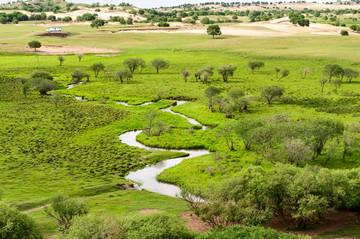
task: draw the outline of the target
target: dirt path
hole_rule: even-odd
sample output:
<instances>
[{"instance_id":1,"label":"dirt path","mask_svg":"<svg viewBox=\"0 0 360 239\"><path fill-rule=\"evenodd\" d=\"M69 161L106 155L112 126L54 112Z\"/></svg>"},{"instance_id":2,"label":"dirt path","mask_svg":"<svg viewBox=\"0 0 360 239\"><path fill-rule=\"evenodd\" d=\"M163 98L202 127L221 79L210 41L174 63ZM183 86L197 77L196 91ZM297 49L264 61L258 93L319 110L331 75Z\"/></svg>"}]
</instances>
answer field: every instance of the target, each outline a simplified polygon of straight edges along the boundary
<instances>
[{"instance_id":1,"label":"dirt path","mask_svg":"<svg viewBox=\"0 0 360 239\"><path fill-rule=\"evenodd\" d=\"M50 205L52 204L49 204L39 207L31 209L24 211L22 212L26 214L27 214L32 212L40 210L44 208L52 206Z\"/></svg>"}]
</instances>

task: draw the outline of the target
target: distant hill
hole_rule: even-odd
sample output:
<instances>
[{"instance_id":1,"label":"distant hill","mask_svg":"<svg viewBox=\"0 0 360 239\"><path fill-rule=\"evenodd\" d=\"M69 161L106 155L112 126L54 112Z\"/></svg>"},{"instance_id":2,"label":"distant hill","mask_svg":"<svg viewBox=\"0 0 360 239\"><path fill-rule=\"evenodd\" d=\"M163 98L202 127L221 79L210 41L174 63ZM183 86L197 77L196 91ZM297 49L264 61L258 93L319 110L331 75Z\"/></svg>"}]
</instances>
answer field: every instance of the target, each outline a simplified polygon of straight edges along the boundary
<instances>
[{"instance_id":1,"label":"distant hill","mask_svg":"<svg viewBox=\"0 0 360 239\"><path fill-rule=\"evenodd\" d=\"M68 2L64 0L37 0L33 1L29 0L30 1L25 1L11 2L3 4L0 4L0 10L20 10L32 12L55 12L53 13L62 12L66 12L79 10L83 7L87 8L106 7L116 7L114 4L110 5L108 4L100 5L99 3L89 4L80 4L76 3ZM131 4L125 3L119 3L118 7L131 7Z\"/></svg>"}]
</instances>

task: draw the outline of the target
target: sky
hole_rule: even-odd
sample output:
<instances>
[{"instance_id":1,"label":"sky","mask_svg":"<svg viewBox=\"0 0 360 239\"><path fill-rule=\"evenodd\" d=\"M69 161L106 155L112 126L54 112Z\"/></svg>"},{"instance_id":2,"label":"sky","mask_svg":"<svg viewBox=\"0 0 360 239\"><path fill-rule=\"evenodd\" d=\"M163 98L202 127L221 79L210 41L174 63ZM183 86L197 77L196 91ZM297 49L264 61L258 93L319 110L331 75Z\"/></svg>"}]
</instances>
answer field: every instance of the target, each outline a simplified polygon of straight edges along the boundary
<instances>
[{"instance_id":1,"label":"sky","mask_svg":"<svg viewBox=\"0 0 360 239\"><path fill-rule=\"evenodd\" d=\"M176 6L187 3L193 3L212 2L210 1L218 2L216 1L222 2L243 2L241 0L230 0L232 1L220 0L66 0L70 2L81 3L86 3L90 4L98 2L102 4L118 4L121 2L125 2L133 4L135 6L142 8L152 8L164 6L164 7L169 6ZM9 2L9 0L0 0L0 3L5 3ZM245 0L244 2L249 2L252 0ZM268 0L269 2L272 0ZM323 1L318 1L321 2Z\"/></svg>"}]
</instances>

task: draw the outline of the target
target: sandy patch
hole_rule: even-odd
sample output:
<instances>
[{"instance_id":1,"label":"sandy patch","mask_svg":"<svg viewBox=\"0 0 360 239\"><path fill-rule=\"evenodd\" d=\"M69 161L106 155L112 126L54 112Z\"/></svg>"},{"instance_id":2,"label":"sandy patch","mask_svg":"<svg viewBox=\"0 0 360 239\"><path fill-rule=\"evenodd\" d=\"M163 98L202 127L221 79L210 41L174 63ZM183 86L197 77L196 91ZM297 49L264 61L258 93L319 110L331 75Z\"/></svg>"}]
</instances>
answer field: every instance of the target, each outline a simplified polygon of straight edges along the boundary
<instances>
[{"instance_id":1,"label":"sandy patch","mask_svg":"<svg viewBox=\"0 0 360 239\"><path fill-rule=\"evenodd\" d=\"M167 211L155 209L144 209L137 211L141 214L149 214L154 213L165 212Z\"/></svg>"},{"instance_id":2,"label":"sandy patch","mask_svg":"<svg viewBox=\"0 0 360 239\"><path fill-rule=\"evenodd\" d=\"M360 4L353 3L349 5L342 5L339 3L334 3L330 5L321 3L312 3L306 2L304 3L290 3L258 4L246 5L238 4L234 4L233 7L223 7L220 5L212 4L214 5L196 5L196 8L199 9L209 8L213 11L223 11L227 10L234 11L247 11L245 10L254 11L263 11L267 9L264 8L269 8L268 10L280 10L287 9L302 10L306 8L314 10L325 10L328 8L331 10L345 9L349 8L354 9L360 9ZM171 12L175 10L180 11L184 8L159 8L155 10L165 12Z\"/></svg>"},{"instance_id":3,"label":"sandy patch","mask_svg":"<svg viewBox=\"0 0 360 239\"><path fill-rule=\"evenodd\" d=\"M182 212L181 216L186 222L187 226L189 229L189 230L202 233L207 231L211 228L208 224L204 222L196 215L191 211L186 211Z\"/></svg>"},{"instance_id":4,"label":"sandy patch","mask_svg":"<svg viewBox=\"0 0 360 239\"><path fill-rule=\"evenodd\" d=\"M47 45L43 45L41 48L37 49L36 53L44 55L56 55L75 54L96 53L117 53L121 51L115 49L101 48L90 47L80 46L61 46ZM25 48L26 52L30 52L33 53L34 51L28 47Z\"/></svg>"},{"instance_id":5,"label":"sandy patch","mask_svg":"<svg viewBox=\"0 0 360 239\"><path fill-rule=\"evenodd\" d=\"M288 17L284 17L286 18L277 19L267 22L244 23L234 24L230 26L222 26L221 29L223 35L246 36L254 36L275 37L279 37L301 35L339 35L341 30L350 30L344 27L338 27L327 24L323 24L311 23L309 27L302 27L294 25L290 23ZM182 29L175 31L171 31L171 33L179 33L202 34L206 34L206 28L190 28L188 29ZM354 34L356 33L349 32L349 34Z\"/></svg>"}]
</instances>

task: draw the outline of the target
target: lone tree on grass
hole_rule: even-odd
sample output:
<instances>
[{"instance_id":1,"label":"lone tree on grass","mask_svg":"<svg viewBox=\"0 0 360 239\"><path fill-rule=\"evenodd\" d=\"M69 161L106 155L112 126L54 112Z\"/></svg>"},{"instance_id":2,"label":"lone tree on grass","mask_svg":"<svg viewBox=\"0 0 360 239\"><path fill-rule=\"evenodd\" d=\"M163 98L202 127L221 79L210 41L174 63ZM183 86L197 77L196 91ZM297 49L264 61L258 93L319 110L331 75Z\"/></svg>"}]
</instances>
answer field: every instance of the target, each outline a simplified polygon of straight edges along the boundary
<instances>
[{"instance_id":1,"label":"lone tree on grass","mask_svg":"<svg viewBox=\"0 0 360 239\"><path fill-rule=\"evenodd\" d=\"M273 86L266 86L262 89L261 93L261 97L267 100L268 106L271 106L273 101L274 100L278 98L283 95L284 91L284 88L276 85L271 85Z\"/></svg>"},{"instance_id":2,"label":"lone tree on grass","mask_svg":"<svg viewBox=\"0 0 360 239\"><path fill-rule=\"evenodd\" d=\"M183 69L180 73L180 75L184 78L185 82L187 82L187 78L191 75L190 71L186 69Z\"/></svg>"},{"instance_id":3,"label":"lone tree on grass","mask_svg":"<svg viewBox=\"0 0 360 239\"><path fill-rule=\"evenodd\" d=\"M210 108L212 112L214 110L213 101L215 96L219 94L220 94L221 91L222 90L214 86L209 86L209 87L205 89L205 95L208 99L209 110Z\"/></svg>"},{"instance_id":4,"label":"lone tree on grass","mask_svg":"<svg viewBox=\"0 0 360 239\"><path fill-rule=\"evenodd\" d=\"M234 127L235 125L232 123L227 123L217 128L216 135L216 136L220 138L224 138L227 145L229 149L229 150L233 151L234 149L234 139L235 134Z\"/></svg>"},{"instance_id":5,"label":"lone tree on grass","mask_svg":"<svg viewBox=\"0 0 360 239\"><path fill-rule=\"evenodd\" d=\"M39 92L41 96L42 97L55 89L57 85L57 83L51 80L40 78L35 78L30 80L30 84L35 88L35 90Z\"/></svg>"},{"instance_id":6,"label":"lone tree on grass","mask_svg":"<svg viewBox=\"0 0 360 239\"><path fill-rule=\"evenodd\" d=\"M83 57L83 54L79 54L78 56L77 54L77 57L79 61L80 63Z\"/></svg>"},{"instance_id":7,"label":"lone tree on grass","mask_svg":"<svg viewBox=\"0 0 360 239\"><path fill-rule=\"evenodd\" d=\"M222 65L224 66L219 66L218 69L219 74L222 75L223 80L224 82L228 82L228 78L231 76L233 76L236 69L237 69L236 66L230 65Z\"/></svg>"},{"instance_id":8,"label":"lone tree on grass","mask_svg":"<svg viewBox=\"0 0 360 239\"><path fill-rule=\"evenodd\" d=\"M127 82L133 77L130 72L126 69L121 69L117 71L116 71L114 76L115 78L115 80L120 80L121 84L126 78Z\"/></svg>"},{"instance_id":9,"label":"lone tree on grass","mask_svg":"<svg viewBox=\"0 0 360 239\"><path fill-rule=\"evenodd\" d=\"M319 82L321 86L321 92L323 92L324 87L328 81L327 79L323 78L322 77L319 81Z\"/></svg>"},{"instance_id":10,"label":"lone tree on grass","mask_svg":"<svg viewBox=\"0 0 360 239\"><path fill-rule=\"evenodd\" d=\"M62 231L68 230L72 224L75 217L84 215L88 213L88 207L82 199L69 197L67 196L59 195L54 197L52 201L52 205L44 209L45 213L50 217L57 221L60 229Z\"/></svg>"},{"instance_id":11,"label":"lone tree on grass","mask_svg":"<svg viewBox=\"0 0 360 239\"><path fill-rule=\"evenodd\" d=\"M79 70L75 70L72 74L71 77L72 75L72 80L74 84L81 82L83 78L88 77L89 79L89 75L85 72L81 71L83 70L77 69Z\"/></svg>"},{"instance_id":12,"label":"lone tree on grass","mask_svg":"<svg viewBox=\"0 0 360 239\"><path fill-rule=\"evenodd\" d=\"M258 70L262 67L264 67L264 62L258 61L252 61L248 63L248 67L250 68L253 73L255 69L259 69Z\"/></svg>"},{"instance_id":13,"label":"lone tree on grass","mask_svg":"<svg viewBox=\"0 0 360 239\"><path fill-rule=\"evenodd\" d=\"M220 29L219 25L210 25L207 29L207 33L208 35L212 35L213 37L214 39L215 37L215 36L223 34L222 33Z\"/></svg>"},{"instance_id":14,"label":"lone tree on grass","mask_svg":"<svg viewBox=\"0 0 360 239\"><path fill-rule=\"evenodd\" d=\"M104 64L99 62L100 63L94 63L93 66L92 64L90 68L93 72L94 70L94 75L97 79L98 74L105 69L105 68Z\"/></svg>"},{"instance_id":15,"label":"lone tree on grass","mask_svg":"<svg viewBox=\"0 0 360 239\"><path fill-rule=\"evenodd\" d=\"M305 79L307 75L311 73L311 71L309 67L306 67L302 69L299 71L300 76L301 74L302 79Z\"/></svg>"},{"instance_id":16,"label":"lone tree on grass","mask_svg":"<svg viewBox=\"0 0 360 239\"><path fill-rule=\"evenodd\" d=\"M279 81L285 77L287 77L290 73L291 72L287 69L284 69L281 73L281 74L277 81Z\"/></svg>"},{"instance_id":17,"label":"lone tree on grass","mask_svg":"<svg viewBox=\"0 0 360 239\"><path fill-rule=\"evenodd\" d=\"M340 77L343 73L344 72L343 68L336 64L330 64L326 65L323 71L323 74L328 77L328 81L331 82L333 76L334 77Z\"/></svg>"},{"instance_id":18,"label":"lone tree on grass","mask_svg":"<svg viewBox=\"0 0 360 239\"><path fill-rule=\"evenodd\" d=\"M63 62L67 61L65 60L67 59L63 56L59 56L58 58L59 62L59 66L62 66Z\"/></svg>"},{"instance_id":19,"label":"lone tree on grass","mask_svg":"<svg viewBox=\"0 0 360 239\"><path fill-rule=\"evenodd\" d=\"M53 102L55 106L55 108L57 108L59 103L60 103L62 99L62 95L58 92L54 91L56 92L52 92L50 98L51 102Z\"/></svg>"},{"instance_id":20,"label":"lone tree on grass","mask_svg":"<svg viewBox=\"0 0 360 239\"><path fill-rule=\"evenodd\" d=\"M40 49L41 47L41 42L35 40L30 42L29 41L28 46L32 49L34 49L35 53L39 47Z\"/></svg>"},{"instance_id":21,"label":"lone tree on grass","mask_svg":"<svg viewBox=\"0 0 360 239\"><path fill-rule=\"evenodd\" d=\"M162 59L154 59L151 63L151 64L156 70L158 75L160 69L167 69L169 66L169 62L166 61Z\"/></svg>"},{"instance_id":22,"label":"lone tree on grass","mask_svg":"<svg viewBox=\"0 0 360 239\"><path fill-rule=\"evenodd\" d=\"M359 72L350 68L345 68L344 71L343 75L347 78L347 82L350 83L351 83L353 78L357 78L359 76Z\"/></svg>"},{"instance_id":23,"label":"lone tree on grass","mask_svg":"<svg viewBox=\"0 0 360 239\"><path fill-rule=\"evenodd\" d=\"M128 67L132 75L133 73L134 75L135 70L141 67L141 68L145 68L145 61L143 59L139 58L127 58L129 59L125 59L124 63L123 61L124 66Z\"/></svg>"},{"instance_id":24,"label":"lone tree on grass","mask_svg":"<svg viewBox=\"0 0 360 239\"><path fill-rule=\"evenodd\" d=\"M94 20L93 20L90 26L93 28L96 27L94 28L98 28L105 25L106 23L107 25L107 21L106 21L102 19L96 19Z\"/></svg>"}]
</instances>

